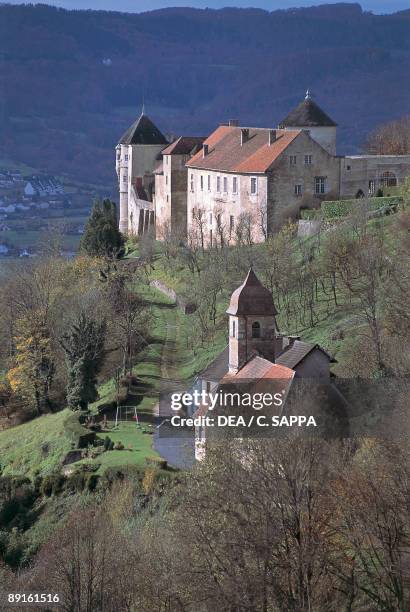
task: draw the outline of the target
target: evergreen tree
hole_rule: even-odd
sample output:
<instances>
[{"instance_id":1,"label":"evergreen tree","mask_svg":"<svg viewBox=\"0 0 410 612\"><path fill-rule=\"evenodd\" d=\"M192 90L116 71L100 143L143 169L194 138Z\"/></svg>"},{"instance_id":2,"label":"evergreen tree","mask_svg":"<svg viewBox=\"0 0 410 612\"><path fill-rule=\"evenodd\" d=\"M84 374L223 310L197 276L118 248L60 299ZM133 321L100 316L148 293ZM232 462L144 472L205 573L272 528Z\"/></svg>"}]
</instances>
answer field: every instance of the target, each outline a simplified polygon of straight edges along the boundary
<instances>
[{"instance_id":1,"label":"evergreen tree","mask_svg":"<svg viewBox=\"0 0 410 612\"><path fill-rule=\"evenodd\" d=\"M85 230L80 243L80 250L91 256L102 256L117 257L122 253L124 242L123 237L119 231L115 203L108 199L104 199L102 203L97 199L94 203L90 216L85 227Z\"/></svg>"},{"instance_id":2,"label":"evergreen tree","mask_svg":"<svg viewBox=\"0 0 410 612\"><path fill-rule=\"evenodd\" d=\"M106 331L106 321L97 322L83 312L79 317L78 321L72 325L69 331L63 336L62 345L66 355L68 371L67 398L68 406L73 410L88 410L88 404L96 400L98 396L96 387L98 374L102 367L106 355L104 350Z\"/></svg>"}]
</instances>

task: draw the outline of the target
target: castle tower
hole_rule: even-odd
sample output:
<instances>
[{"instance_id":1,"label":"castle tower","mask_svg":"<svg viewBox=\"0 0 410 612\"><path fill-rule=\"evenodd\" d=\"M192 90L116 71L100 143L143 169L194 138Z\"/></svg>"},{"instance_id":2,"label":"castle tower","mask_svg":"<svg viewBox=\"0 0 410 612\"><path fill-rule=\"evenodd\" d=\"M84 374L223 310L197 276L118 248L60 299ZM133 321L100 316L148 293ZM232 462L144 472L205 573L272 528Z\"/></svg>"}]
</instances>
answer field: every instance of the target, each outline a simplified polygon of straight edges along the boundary
<instances>
[{"instance_id":1,"label":"castle tower","mask_svg":"<svg viewBox=\"0 0 410 612\"><path fill-rule=\"evenodd\" d=\"M144 181L145 177L152 175L158 161L158 157L163 149L169 142L143 111L138 119L130 126L120 139L116 149L116 170L119 182L120 208L119 230L126 235L129 227L129 205L132 195L132 190L140 191L145 188Z\"/></svg>"},{"instance_id":2,"label":"castle tower","mask_svg":"<svg viewBox=\"0 0 410 612\"><path fill-rule=\"evenodd\" d=\"M283 119L279 125L279 129L285 129L289 130L302 129L308 131L313 139L332 155L336 155L337 124L313 101L310 91L308 89L304 100Z\"/></svg>"},{"instance_id":3,"label":"castle tower","mask_svg":"<svg viewBox=\"0 0 410 612\"><path fill-rule=\"evenodd\" d=\"M277 312L270 291L262 285L252 269L250 269L243 284L233 292L227 312L229 316L229 372L235 373L256 353L273 362L275 361L275 338L277 330L276 317Z\"/></svg>"}]
</instances>

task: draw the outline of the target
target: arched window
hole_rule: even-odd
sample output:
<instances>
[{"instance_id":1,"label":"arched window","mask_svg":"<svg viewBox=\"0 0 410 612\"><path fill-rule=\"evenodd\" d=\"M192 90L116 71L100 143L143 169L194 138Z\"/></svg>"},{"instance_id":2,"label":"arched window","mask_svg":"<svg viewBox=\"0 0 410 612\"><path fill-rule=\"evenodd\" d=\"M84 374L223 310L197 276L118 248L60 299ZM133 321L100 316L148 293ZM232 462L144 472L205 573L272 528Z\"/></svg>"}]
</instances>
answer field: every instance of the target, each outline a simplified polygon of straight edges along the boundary
<instances>
[{"instance_id":1,"label":"arched window","mask_svg":"<svg viewBox=\"0 0 410 612\"><path fill-rule=\"evenodd\" d=\"M259 322L254 322L252 325L252 338L260 338L260 333L261 331Z\"/></svg>"},{"instance_id":2,"label":"arched window","mask_svg":"<svg viewBox=\"0 0 410 612\"><path fill-rule=\"evenodd\" d=\"M382 174L380 183L385 187L393 187L397 186L397 180L396 176L393 172L387 171Z\"/></svg>"}]
</instances>

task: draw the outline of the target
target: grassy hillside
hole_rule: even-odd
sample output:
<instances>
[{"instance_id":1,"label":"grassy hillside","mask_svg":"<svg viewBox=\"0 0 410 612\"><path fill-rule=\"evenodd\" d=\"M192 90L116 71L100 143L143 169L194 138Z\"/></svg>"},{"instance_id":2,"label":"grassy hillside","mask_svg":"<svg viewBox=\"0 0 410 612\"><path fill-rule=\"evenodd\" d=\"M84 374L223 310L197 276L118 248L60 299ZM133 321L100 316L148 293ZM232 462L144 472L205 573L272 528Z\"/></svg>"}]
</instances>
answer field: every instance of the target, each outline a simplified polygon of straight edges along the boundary
<instances>
[{"instance_id":1,"label":"grassy hillside","mask_svg":"<svg viewBox=\"0 0 410 612\"><path fill-rule=\"evenodd\" d=\"M71 448L71 439L69 434L65 431L64 424L69 414L68 409L55 414L46 415L29 422L7 430L0 432L0 464L3 475L14 474L26 475L30 477L37 475L45 475L52 472L59 467L63 457Z\"/></svg>"}]
</instances>

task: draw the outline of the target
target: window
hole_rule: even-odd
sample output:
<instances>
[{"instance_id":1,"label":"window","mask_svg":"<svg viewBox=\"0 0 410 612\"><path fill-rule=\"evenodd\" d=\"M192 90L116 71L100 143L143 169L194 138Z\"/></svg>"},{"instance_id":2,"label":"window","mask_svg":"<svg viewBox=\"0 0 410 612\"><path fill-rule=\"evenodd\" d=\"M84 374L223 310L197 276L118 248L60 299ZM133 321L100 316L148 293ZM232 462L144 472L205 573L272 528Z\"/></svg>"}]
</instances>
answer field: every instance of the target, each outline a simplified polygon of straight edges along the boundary
<instances>
[{"instance_id":1,"label":"window","mask_svg":"<svg viewBox=\"0 0 410 612\"><path fill-rule=\"evenodd\" d=\"M127 153L125 156L125 161L128 161L128 157L129 157Z\"/></svg>"},{"instance_id":2,"label":"window","mask_svg":"<svg viewBox=\"0 0 410 612\"><path fill-rule=\"evenodd\" d=\"M234 216L231 215L230 218L230 231L233 231L234 227Z\"/></svg>"},{"instance_id":3,"label":"window","mask_svg":"<svg viewBox=\"0 0 410 612\"><path fill-rule=\"evenodd\" d=\"M397 186L397 179L394 173L392 172L387 171L382 174L381 181L382 186L387 187L392 187Z\"/></svg>"},{"instance_id":4,"label":"window","mask_svg":"<svg viewBox=\"0 0 410 612\"><path fill-rule=\"evenodd\" d=\"M237 177L233 177L233 186L232 190L234 194L237 194Z\"/></svg>"},{"instance_id":5,"label":"window","mask_svg":"<svg viewBox=\"0 0 410 612\"><path fill-rule=\"evenodd\" d=\"M168 204L169 201L169 196L167 193L166 200Z\"/></svg>"},{"instance_id":6,"label":"window","mask_svg":"<svg viewBox=\"0 0 410 612\"><path fill-rule=\"evenodd\" d=\"M221 189L220 181L220 177L218 175L217 178L217 192L219 193Z\"/></svg>"},{"instance_id":7,"label":"window","mask_svg":"<svg viewBox=\"0 0 410 612\"><path fill-rule=\"evenodd\" d=\"M297 164L297 156L295 155L291 155L289 159L291 167L292 166L298 165Z\"/></svg>"},{"instance_id":8,"label":"window","mask_svg":"<svg viewBox=\"0 0 410 612\"><path fill-rule=\"evenodd\" d=\"M231 333L232 337L235 337L236 335L236 324L235 320L232 320L232 328Z\"/></svg>"},{"instance_id":9,"label":"window","mask_svg":"<svg viewBox=\"0 0 410 612\"><path fill-rule=\"evenodd\" d=\"M194 221L195 217L195 213L196 215L195 210L195 208L193 208L192 211L192 218Z\"/></svg>"},{"instance_id":10,"label":"window","mask_svg":"<svg viewBox=\"0 0 410 612\"><path fill-rule=\"evenodd\" d=\"M166 185L168 185L168 176L166 173L165 177L166 181Z\"/></svg>"},{"instance_id":11,"label":"window","mask_svg":"<svg viewBox=\"0 0 410 612\"><path fill-rule=\"evenodd\" d=\"M305 165L312 165L313 161L313 156L310 154L304 156L304 161Z\"/></svg>"},{"instance_id":12,"label":"window","mask_svg":"<svg viewBox=\"0 0 410 612\"><path fill-rule=\"evenodd\" d=\"M376 185L375 180L370 180L369 183L369 187L368 189L369 195L373 195L375 193L375 189Z\"/></svg>"},{"instance_id":13,"label":"window","mask_svg":"<svg viewBox=\"0 0 410 612\"><path fill-rule=\"evenodd\" d=\"M315 177L315 194L325 194L326 192L326 177Z\"/></svg>"},{"instance_id":14,"label":"window","mask_svg":"<svg viewBox=\"0 0 410 612\"><path fill-rule=\"evenodd\" d=\"M209 216L209 224L212 225L213 221L212 213L210 213Z\"/></svg>"},{"instance_id":15,"label":"window","mask_svg":"<svg viewBox=\"0 0 410 612\"><path fill-rule=\"evenodd\" d=\"M209 239L211 248L213 244L213 235L212 228L209 233Z\"/></svg>"},{"instance_id":16,"label":"window","mask_svg":"<svg viewBox=\"0 0 410 612\"><path fill-rule=\"evenodd\" d=\"M251 194L253 195L257 194L257 178L255 177L251 177Z\"/></svg>"},{"instance_id":17,"label":"window","mask_svg":"<svg viewBox=\"0 0 410 612\"><path fill-rule=\"evenodd\" d=\"M300 184L296 184L294 187L294 192L295 196L301 196L302 194L302 185Z\"/></svg>"},{"instance_id":18,"label":"window","mask_svg":"<svg viewBox=\"0 0 410 612\"><path fill-rule=\"evenodd\" d=\"M207 180L207 185L208 191L211 191L211 177L212 176L208 175Z\"/></svg>"},{"instance_id":19,"label":"window","mask_svg":"<svg viewBox=\"0 0 410 612\"><path fill-rule=\"evenodd\" d=\"M192 173L190 176L190 189L192 193L194 190L194 178Z\"/></svg>"},{"instance_id":20,"label":"window","mask_svg":"<svg viewBox=\"0 0 410 612\"><path fill-rule=\"evenodd\" d=\"M117 160L120 160L121 158L121 154L119 151L117 154Z\"/></svg>"},{"instance_id":21,"label":"window","mask_svg":"<svg viewBox=\"0 0 410 612\"><path fill-rule=\"evenodd\" d=\"M346 166L347 171L350 171L351 170L351 166L349 165Z\"/></svg>"},{"instance_id":22,"label":"window","mask_svg":"<svg viewBox=\"0 0 410 612\"><path fill-rule=\"evenodd\" d=\"M123 177L123 182L127 182L127 177L125 174Z\"/></svg>"},{"instance_id":23,"label":"window","mask_svg":"<svg viewBox=\"0 0 410 612\"><path fill-rule=\"evenodd\" d=\"M260 323L258 322L254 322L252 325L252 338L260 338L260 331L261 333L260 327Z\"/></svg>"},{"instance_id":24,"label":"window","mask_svg":"<svg viewBox=\"0 0 410 612\"><path fill-rule=\"evenodd\" d=\"M223 189L224 193L227 193L228 189L228 181L227 177L224 177L223 180Z\"/></svg>"},{"instance_id":25,"label":"window","mask_svg":"<svg viewBox=\"0 0 410 612\"><path fill-rule=\"evenodd\" d=\"M202 192L203 189L203 177L201 174L200 179L200 188Z\"/></svg>"}]
</instances>

